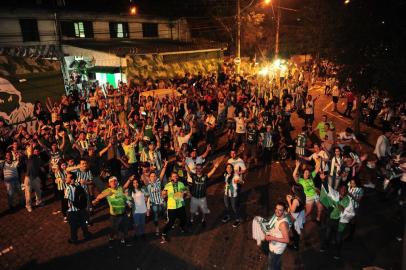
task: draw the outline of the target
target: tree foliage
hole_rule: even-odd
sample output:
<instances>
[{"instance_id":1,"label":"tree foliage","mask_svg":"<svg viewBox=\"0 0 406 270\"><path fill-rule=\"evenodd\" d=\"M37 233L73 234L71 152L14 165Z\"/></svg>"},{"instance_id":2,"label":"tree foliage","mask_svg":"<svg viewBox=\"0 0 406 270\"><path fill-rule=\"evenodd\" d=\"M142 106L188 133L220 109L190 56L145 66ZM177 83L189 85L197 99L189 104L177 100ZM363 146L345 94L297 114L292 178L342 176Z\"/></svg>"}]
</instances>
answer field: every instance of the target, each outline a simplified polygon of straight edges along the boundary
<instances>
[{"instance_id":1,"label":"tree foliage","mask_svg":"<svg viewBox=\"0 0 406 270\"><path fill-rule=\"evenodd\" d=\"M404 97L406 86L405 71L406 57L404 44L406 27L401 10L405 5L403 1L351 0L347 5L341 0L313 0L305 10L306 25L304 29L309 34L306 43L308 52L314 56L329 60L339 66L338 77L341 83L348 84L356 92L363 93L373 88L387 91L393 95Z\"/></svg>"}]
</instances>

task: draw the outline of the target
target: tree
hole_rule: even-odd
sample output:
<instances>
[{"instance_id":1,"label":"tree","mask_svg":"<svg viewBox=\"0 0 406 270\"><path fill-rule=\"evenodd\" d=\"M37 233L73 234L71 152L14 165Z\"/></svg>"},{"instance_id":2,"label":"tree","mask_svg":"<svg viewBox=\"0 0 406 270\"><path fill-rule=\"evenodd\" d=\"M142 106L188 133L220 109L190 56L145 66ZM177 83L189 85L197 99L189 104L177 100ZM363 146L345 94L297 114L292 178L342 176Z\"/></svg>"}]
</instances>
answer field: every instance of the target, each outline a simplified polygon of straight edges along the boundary
<instances>
[{"instance_id":1,"label":"tree","mask_svg":"<svg viewBox=\"0 0 406 270\"><path fill-rule=\"evenodd\" d=\"M308 24L303 30L309 30L309 40L316 40L308 43L308 50L313 56L329 60L338 66L338 72L337 76L341 85L346 85L356 93L359 103L361 95L374 88L386 91L393 96L404 99L406 86L405 72L406 56L404 43L406 27L401 12L405 4L401 1L384 1L370 0L366 1L358 0L351 0L347 5L341 0L324 1L320 0L314 0L310 6L317 6L317 12L306 12ZM359 122L360 106L357 106L357 116L354 122L356 133L360 130Z\"/></svg>"}]
</instances>

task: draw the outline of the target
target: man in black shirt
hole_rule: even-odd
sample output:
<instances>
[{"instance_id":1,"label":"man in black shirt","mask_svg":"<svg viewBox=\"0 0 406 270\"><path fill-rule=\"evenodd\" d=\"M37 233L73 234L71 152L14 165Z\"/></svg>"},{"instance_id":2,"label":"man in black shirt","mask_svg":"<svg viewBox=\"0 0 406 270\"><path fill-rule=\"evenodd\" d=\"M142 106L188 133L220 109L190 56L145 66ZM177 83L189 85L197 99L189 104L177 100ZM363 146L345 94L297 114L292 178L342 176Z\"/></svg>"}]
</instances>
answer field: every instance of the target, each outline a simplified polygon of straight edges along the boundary
<instances>
[{"instance_id":1,"label":"man in black shirt","mask_svg":"<svg viewBox=\"0 0 406 270\"><path fill-rule=\"evenodd\" d=\"M39 151L38 147L33 150L31 146L27 146L27 158L25 161L25 174L24 183L26 203L26 208L28 212L32 212L31 197L31 189L33 189L36 197L36 206L42 206L41 191L41 181L39 177L40 174L41 160L39 156Z\"/></svg>"},{"instance_id":2,"label":"man in black shirt","mask_svg":"<svg viewBox=\"0 0 406 270\"><path fill-rule=\"evenodd\" d=\"M196 164L196 173L191 172L188 166L184 166L189 173L192 179L192 185L190 190L191 196L190 208L191 216L191 223L195 222L194 221L194 216L197 216L199 213L199 208L202 213L202 221L201 221L203 228L206 223L205 219L205 215L211 213L207 206L206 194L207 186L207 180L212 176L219 165L221 161L219 161L214 164L214 166L208 174L203 174L203 169L202 164Z\"/></svg>"},{"instance_id":3,"label":"man in black shirt","mask_svg":"<svg viewBox=\"0 0 406 270\"><path fill-rule=\"evenodd\" d=\"M247 165L249 165L251 157L252 158L254 158L255 165L258 165L258 157L257 159L258 153L258 142L259 132L254 122L253 121L249 123L246 133L247 134L245 147L244 152L244 159Z\"/></svg>"}]
</instances>

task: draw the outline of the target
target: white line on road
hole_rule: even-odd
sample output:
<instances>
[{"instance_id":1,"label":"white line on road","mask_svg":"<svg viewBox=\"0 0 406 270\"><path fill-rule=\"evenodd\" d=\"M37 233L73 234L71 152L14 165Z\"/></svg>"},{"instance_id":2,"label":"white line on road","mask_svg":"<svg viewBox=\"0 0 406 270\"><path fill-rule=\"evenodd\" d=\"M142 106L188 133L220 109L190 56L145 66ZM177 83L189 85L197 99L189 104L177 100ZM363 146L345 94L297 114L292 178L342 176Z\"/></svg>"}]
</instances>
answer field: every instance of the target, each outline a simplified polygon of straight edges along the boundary
<instances>
[{"instance_id":1,"label":"white line on road","mask_svg":"<svg viewBox=\"0 0 406 270\"><path fill-rule=\"evenodd\" d=\"M342 118L344 117L340 116L336 116L336 115L332 113L327 111L327 110L333 103L332 101L326 105L323 109L322 111L325 113L326 113L331 116L338 119L343 122L349 125L351 125L351 122L348 121Z\"/></svg>"}]
</instances>

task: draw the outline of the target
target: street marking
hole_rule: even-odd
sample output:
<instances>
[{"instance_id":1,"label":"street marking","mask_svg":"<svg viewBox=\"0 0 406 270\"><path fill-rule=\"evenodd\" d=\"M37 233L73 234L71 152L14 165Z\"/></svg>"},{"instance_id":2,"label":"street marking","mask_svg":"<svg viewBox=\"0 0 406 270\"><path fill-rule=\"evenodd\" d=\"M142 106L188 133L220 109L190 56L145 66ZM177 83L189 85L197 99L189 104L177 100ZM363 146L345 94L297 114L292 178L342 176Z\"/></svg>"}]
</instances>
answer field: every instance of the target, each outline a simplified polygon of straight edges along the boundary
<instances>
[{"instance_id":1,"label":"street marking","mask_svg":"<svg viewBox=\"0 0 406 270\"><path fill-rule=\"evenodd\" d=\"M351 125L351 122L348 121L342 118L344 117L340 115L338 116L337 116L334 114L326 110L328 108L334 103L332 101L324 107L322 111L325 113L326 113L331 116L336 118L341 121L349 125Z\"/></svg>"}]
</instances>

